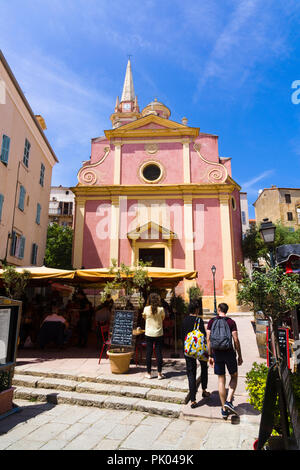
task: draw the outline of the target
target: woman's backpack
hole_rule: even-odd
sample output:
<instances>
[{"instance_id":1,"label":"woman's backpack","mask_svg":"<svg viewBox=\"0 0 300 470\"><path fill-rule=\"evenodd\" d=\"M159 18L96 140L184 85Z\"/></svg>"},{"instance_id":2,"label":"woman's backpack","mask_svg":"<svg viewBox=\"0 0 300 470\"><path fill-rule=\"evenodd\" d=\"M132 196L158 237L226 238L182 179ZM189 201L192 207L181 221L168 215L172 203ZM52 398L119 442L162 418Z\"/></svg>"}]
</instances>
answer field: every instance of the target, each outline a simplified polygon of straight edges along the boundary
<instances>
[{"instance_id":1,"label":"woman's backpack","mask_svg":"<svg viewBox=\"0 0 300 470\"><path fill-rule=\"evenodd\" d=\"M202 361L208 361L208 350L205 336L199 329L201 319L199 317L195 322L193 330L187 334L184 343L184 353L186 356L201 360Z\"/></svg>"}]
</instances>

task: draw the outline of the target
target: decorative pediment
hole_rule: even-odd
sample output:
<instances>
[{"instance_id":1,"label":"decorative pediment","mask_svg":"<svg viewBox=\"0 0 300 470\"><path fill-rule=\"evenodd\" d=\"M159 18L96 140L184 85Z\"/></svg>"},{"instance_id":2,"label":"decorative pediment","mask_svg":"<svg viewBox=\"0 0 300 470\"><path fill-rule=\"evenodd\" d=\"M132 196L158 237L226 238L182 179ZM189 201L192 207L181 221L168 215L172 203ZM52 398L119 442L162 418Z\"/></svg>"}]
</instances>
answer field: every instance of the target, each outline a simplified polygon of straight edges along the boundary
<instances>
[{"instance_id":1,"label":"decorative pediment","mask_svg":"<svg viewBox=\"0 0 300 470\"><path fill-rule=\"evenodd\" d=\"M172 136L191 136L195 137L199 135L199 128L189 127L179 123L154 115L148 115L144 117L114 129L105 131L105 136L109 139L125 137L135 137Z\"/></svg>"},{"instance_id":2,"label":"decorative pediment","mask_svg":"<svg viewBox=\"0 0 300 470\"><path fill-rule=\"evenodd\" d=\"M127 237L132 240L138 240L142 238L151 240L152 239L156 239L160 237L164 240L171 240L177 238L177 235L169 229L165 228L158 224L152 221L150 221L142 226L138 226L133 230L127 234Z\"/></svg>"}]
</instances>

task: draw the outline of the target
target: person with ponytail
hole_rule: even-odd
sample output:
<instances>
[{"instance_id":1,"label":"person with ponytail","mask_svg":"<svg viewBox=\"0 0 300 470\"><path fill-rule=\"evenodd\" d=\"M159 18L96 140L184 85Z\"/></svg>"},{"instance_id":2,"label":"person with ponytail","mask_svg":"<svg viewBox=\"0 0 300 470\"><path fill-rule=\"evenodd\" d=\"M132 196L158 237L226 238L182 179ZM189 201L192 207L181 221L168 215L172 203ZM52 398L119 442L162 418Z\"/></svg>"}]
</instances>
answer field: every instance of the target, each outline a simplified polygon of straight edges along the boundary
<instances>
[{"instance_id":1,"label":"person with ponytail","mask_svg":"<svg viewBox=\"0 0 300 470\"><path fill-rule=\"evenodd\" d=\"M151 293L149 297L149 305L144 308L143 315L145 322L146 353L146 357L147 371L146 378L151 379L151 370L153 349L155 346L155 352L157 361L158 375L158 379L163 379L162 368L163 361L162 356L163 334L163 321L165 317L165 313L164 308L160 306L160 296L156 293Z\"/></svg>"}]
</instances>

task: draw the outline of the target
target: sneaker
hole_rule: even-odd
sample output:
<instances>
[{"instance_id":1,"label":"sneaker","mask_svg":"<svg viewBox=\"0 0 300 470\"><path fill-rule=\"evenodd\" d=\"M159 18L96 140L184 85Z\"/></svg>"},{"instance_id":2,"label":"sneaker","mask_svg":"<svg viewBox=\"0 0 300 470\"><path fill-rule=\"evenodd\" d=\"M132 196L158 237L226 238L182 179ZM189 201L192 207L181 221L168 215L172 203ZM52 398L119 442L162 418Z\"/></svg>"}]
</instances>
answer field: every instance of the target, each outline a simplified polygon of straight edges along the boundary
<instances>
[{"instance_id":1,"label":"sneaker","mask_svg":"<svg viewBox=\"0 0 300 470\"><path fill-rule=\"evenodd\" d=\"M150 379L151 379L151 374L147 373L145 376L145 378Z\"/></svg>"},{"instance_id":2,"label":"sneaker","mask_svg":"<svg viewBox=\"0 0 300 470\"><path fill-rule=\"evenodd\" d=\"M158 374L158 380L166 379L164 378L166 377L162 374Z\"/></svg>"},{"instance_id":3,"label":"sneaker","mask_svg":"<svg viewBox=\"0 0 300 470\"><path fill-rule=\"evenodd\" d=\"M221 409L221 414L224 420L227 420L228 416L229 416L229 412L228 411L223 409L222 407Z\"/></svg>"},{"instance_id":4,"label":"sneaker","mask_svg":"<svg viewBox=\"0 0 300 470\"><path fill-rule=\"evenodd\" d=\"M235 409L232 403L233 402L230 402L226 401L224 405L225 410L229 412L230 414L234 414L238 416L238 414Z\"/></svg>"}]
</instances>

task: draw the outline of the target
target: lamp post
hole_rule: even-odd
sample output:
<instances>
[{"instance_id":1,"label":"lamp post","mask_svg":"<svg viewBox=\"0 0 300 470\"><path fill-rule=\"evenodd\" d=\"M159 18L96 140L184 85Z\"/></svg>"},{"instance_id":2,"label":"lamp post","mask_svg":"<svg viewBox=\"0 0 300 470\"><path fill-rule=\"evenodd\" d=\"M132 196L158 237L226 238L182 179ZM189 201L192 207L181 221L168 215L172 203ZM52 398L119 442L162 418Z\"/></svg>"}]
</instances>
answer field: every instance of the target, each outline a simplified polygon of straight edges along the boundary
<instances>
[{"instance_id":1,"label":"lamp post","mask_svg":"<svg viewBox=\"0 0 300 470\"><path fill-rule=\"evenodd\" d=\"M275 235L276 227L268 218L264 218L261 224L259 231L261 235L263 240L268 247L269 248L270 260L271 267L274 268L275 266L274 251L274 247Z\"/></svg>"},{"instance_id":2,"label":"lamp post","mask_svg":"<svg viewBox=\"0 0 300 470\"><path fill-rule=\"evenodd\" d=\"M215 280L216 268L214 264L211 268L212 273L213 277L214 296L214 315L217 315L217 308L216 297Z\"/></svg>"}]
</instances>

